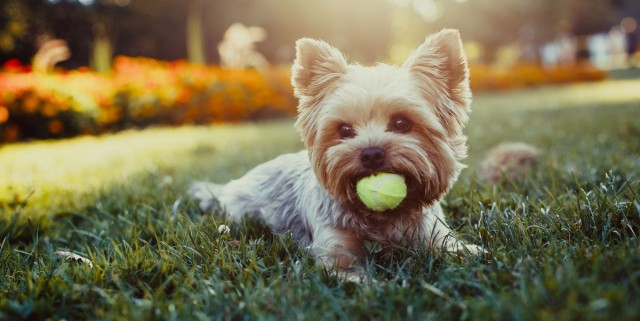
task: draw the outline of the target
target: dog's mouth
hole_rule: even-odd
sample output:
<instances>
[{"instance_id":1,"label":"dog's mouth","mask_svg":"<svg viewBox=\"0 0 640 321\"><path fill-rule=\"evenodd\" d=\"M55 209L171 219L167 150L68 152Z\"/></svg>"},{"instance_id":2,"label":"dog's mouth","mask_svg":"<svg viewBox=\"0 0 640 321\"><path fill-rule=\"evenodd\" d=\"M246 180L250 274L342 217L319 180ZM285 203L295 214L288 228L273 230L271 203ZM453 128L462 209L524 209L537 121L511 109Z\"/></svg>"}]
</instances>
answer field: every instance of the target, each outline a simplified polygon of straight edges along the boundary
<instances>
[{"instance_id":1,"label":"dog's mouth","mask_svg":"<svg viewBox=\"0 0 640 321\"><path fill-rule=\"evenodd\" d=\"M418 180L411 176L401 172L390 170L380 170L382 171L370 172L364 172L353 176L349 184L349 199L351 204L362 212L366 212L375 216L382 216L386 217L395 216L404 212L409 212L418 208L424 204L424 186L421 186ZM402 176L405 178L405 183L407 187L407 195L396 208L382 211L375 211L368 209L364 203L360 199L357 193L357 183L364 178L381 173L394 174Z\"/></svg>"},{"instance_id":2,"label":"dog's mouth","mask_svg":"<svg viewBox=\"0 0 640 321\"><path fill-rule=\"evenodd\" d=\"M350 186L354 192L356 189L357 183L362 179L367 177L376 175L381 174L395 174L404 177L408 192L414 189L419 188L419 181L410 175L409 174L394 170L383 170L363 172L352 176L352 178L350 181Z\"/></svg>"}]
</instances>

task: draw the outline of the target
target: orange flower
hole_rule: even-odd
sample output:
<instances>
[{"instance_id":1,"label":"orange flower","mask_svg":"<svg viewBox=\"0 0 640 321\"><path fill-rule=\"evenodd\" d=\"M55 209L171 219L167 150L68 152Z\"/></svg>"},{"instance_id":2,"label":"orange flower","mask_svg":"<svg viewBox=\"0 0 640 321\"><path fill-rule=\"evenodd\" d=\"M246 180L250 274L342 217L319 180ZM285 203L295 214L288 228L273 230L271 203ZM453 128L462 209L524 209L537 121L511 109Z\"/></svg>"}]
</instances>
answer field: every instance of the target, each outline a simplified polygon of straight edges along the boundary
<instances>
[{"instance_id":1,"label":"orange flower","mask_svg":"<svg viewBox=\"0 0 640 321\"><path fill-rule=\"evenodd\" d=\"M13 142L17 140L20 136L20 130L18 126L14 125L7 127L4 132L4 141L7 142Z\"/></svg>"},{"instance_id":2,"label":"orange flower","mask_svg":"<svg viewBox=\"0 0 640 321\"><path fill-rule=\"evenodd\" d=\"M0 124L5 123L9 118L9 112L8 108L5 107L0 105Z\"/></svg>"},{"instance_id":3,"label":"orange flower","mask_svg":"<svg viewBox=\"0 0 640 321\"><path fill-rule=\"evenodd\" d=\"M64 127L63 123L59 120L51 120L50 122L49 120L48 127L49 131L54 134L59 134L63 131Z\"/></svg>"},{"instance_id":4,"label":"orange flower","mask_svg":"<svg viewBox=\"0 0 640 321\"><path fill-rule=\"evenodd\" d=\"M48 117L52 117L57 113L57 109L55 105L51 103L46 103L42 108L41 112L44 116Z\"/></svg>"},{"instance_id":5,"label":"orange flower","mask_svg":"<svg viewBox=\"0 0 640 321\"><path fill-rule=\"evenodd\" d=\"M38 107L38 106L40 102L37 96L32 94L33 95L29 95L23 100L22 105L23 111L27 113L33 113L37 111Z\"/></svg>"}]
</instances>

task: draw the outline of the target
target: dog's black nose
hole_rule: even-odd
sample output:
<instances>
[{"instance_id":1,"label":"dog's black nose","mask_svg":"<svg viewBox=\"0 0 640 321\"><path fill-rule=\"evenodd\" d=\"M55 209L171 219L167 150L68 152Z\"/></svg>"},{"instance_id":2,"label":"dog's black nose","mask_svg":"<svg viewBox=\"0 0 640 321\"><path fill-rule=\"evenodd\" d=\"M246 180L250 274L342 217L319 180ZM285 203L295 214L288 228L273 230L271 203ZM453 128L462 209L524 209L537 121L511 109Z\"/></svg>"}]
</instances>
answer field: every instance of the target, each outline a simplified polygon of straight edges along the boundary
<instances>
[{"instance_id":1,"label":"dog's black nose","mask_svg":"<svg viewBox=\"0 0 640 321\"><path fill-rule=\"evenodd\" d=\"M378 168L384 165L385 161L385 152L382 148L376 147L370 147L364 149L361 153L361 161L364 167L368 169L373 170Z\"/></svg>"}]
</instances>

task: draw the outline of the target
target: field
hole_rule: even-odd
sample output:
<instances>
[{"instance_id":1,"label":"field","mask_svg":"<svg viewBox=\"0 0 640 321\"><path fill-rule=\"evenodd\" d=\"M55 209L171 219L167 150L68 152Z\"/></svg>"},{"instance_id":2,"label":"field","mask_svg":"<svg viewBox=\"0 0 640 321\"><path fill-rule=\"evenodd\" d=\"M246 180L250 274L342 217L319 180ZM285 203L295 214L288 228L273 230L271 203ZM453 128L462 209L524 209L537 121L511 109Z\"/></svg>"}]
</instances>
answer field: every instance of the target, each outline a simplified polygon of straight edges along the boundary
<instances>
[{"instance_id":1,"label":"field","mask_svg":"<svg viewBox=\"0 0 640 321\"><path fill-rule=\"evenodd\" d=\"M221 213L204 214L183 194L190 181L197 178L221 182L238 177L256 165L275 156L303 148L290 121L204 127L157 128L69 140L22 143L0 146L0 320L124 320L640 320L640 129L640 81L634 79L477 95L467 130L470 148L469 166L446 199L445 208L452 226L466 241L483 245L489 253L481 258L399 248L388 254L374 251L366 269L367 281L359 284L341 281L315 264L307 249L299 247L289 235L274 235L256 223L230 224L230 234L218 234L218 225L226 223ZM525 141L543 150L542 163L527 177L487 187L477 182L474 172L487 149L503 141ZM60 250L73 252L92 261L92 267L54 253Z\"/></svg>"}]
</instances>

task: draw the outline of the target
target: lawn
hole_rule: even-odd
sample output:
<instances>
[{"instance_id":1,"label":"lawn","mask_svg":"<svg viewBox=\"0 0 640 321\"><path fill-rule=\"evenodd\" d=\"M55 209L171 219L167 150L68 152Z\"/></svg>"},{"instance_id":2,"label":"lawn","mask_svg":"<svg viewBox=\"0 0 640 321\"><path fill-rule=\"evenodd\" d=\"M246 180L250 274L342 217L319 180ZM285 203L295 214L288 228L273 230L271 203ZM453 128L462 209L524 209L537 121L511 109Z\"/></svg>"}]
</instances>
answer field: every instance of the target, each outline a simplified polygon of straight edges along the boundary
<instances>
[{"instance_id":1,"label":"lawn","mask_svg":"<svg viewBox=\"0 0 640 321\"><path fill-rule=\"evenodd\" d=\"M285 320L640 320L640 140L640 80L618 80L606 82L477 95L467 130L470 148L469 166L446 199L445 208L451 223L464 240L485 246L489 254L480 258L397 248L391 253L374 252L365 270L369 281L358 284L341 281L315 265L307 250L298 246L289 235L274 235L255 223L231 224L230 234L220 235L218 225L226 223L221 213L204 214L183 194L191 179L205 179L222 183L277 155L303 148L290 120L267 123L203 127L157 128L66 140L14 144L0 147L0 320L89 319L120 320ZM503 141L525 141L543 150L542 163L525 178L483 187L473 175L486 150ZM59 250L70 251L92 261L93 267L56 255Z\"/></svg>"}]
</instances>

